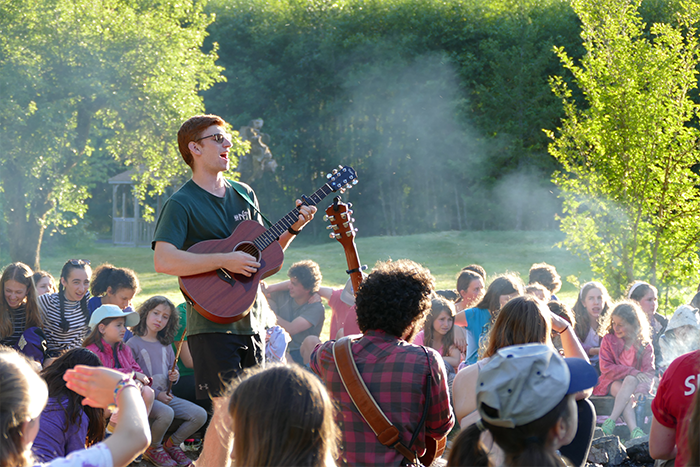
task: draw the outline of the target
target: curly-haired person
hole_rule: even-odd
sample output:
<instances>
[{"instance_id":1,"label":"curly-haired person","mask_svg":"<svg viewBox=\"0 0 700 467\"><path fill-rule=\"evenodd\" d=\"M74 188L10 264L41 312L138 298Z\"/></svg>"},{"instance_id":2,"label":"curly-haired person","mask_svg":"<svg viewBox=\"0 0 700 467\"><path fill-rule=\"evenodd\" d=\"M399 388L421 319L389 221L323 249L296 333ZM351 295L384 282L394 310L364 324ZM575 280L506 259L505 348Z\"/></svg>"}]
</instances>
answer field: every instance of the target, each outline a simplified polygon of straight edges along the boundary
<instances>
[{"instance_id":1,"label":"curly-haired person","mask_svg":"<svg viewBox=\"0 0 700 467\"><path fill-rule=\"evenodd\" d=\"M415 441L408 449L421 455L425 450L427 437L439 439L447 435L454 424L454 416L449 400L444 362L436 350L413 345L409 343L421 328L430 308L434 281L428 270L409 260L378 263L374 271L361 283L356 298L357 322L364 335L351 343L352 356L366 386L386 416L398 429L401 442L407 445L417 430ZM342 422L343 458L350 465L400 465L405 458L396 449L382 445L353 403L342 382L335 364L333 350L334 340L318 345L311 356L311 368L324 382L339 408L337 420ZM424 424L419 425L429 393L429 405Z\"/></svg>"}]
</instances>

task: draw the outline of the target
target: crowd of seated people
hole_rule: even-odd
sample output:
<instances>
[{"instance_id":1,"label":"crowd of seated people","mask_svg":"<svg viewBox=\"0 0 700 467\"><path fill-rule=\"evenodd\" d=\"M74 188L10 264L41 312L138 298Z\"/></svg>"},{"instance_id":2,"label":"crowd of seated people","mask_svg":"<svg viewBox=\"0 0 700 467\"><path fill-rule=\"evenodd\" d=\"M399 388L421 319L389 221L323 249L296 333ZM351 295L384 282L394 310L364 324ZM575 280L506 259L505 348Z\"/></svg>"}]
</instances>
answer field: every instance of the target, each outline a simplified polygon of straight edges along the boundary
<instances>
[{"instance_id":1,"label":"crowd of seated people","mask_svg":"<svg viewBox=\"0 0 700 467\"><path fill-rule=\"evenodd\" d=\"M266 327L275 330L267 344L282 357L227 379L224 392L203 400L195 389L195 366L186 337L185 308L160 295L144 299L138 308L131 305L141 288L135 271L106 264L92 270L88 260L67 260L57 281L49 274L16 262L4 267L1 277L0 328L0 466L126 466L142 456L155 466L298 465L395 465L423 461L451 432L448 465L585 465L597 421L605 434L620 433L629 440L647 434L637 418L635 406L650 404L649 444L651 456L690 466L699 460L700 315L693 302L680 306L669 320L659 314L656 287L640 280L630 284L624 300L613 302L602 282L583 283L571 308L556 297L562 282L553 266L541 262L532 267L527 285L514 273L497 274L489 282L482 267L471 265L456 274L456 291L436 293L430 271L409 260L380 262L364 279L359 290L324 288L319 266L311 260L295 263L288 269L288 281L262 286L268 299ZM362 408L352 378L357 378L391 425L392 441L383 440ZM598 417L589 396L611 397L613 409L608 417ZM185 440L195 435L206 438L198 460L183 450ZM330 340L321 337L325 314L323 299L330 301L332 329ZM347 348L356 373L349 377L341 352Z\"/></svg>"}]
</instances>

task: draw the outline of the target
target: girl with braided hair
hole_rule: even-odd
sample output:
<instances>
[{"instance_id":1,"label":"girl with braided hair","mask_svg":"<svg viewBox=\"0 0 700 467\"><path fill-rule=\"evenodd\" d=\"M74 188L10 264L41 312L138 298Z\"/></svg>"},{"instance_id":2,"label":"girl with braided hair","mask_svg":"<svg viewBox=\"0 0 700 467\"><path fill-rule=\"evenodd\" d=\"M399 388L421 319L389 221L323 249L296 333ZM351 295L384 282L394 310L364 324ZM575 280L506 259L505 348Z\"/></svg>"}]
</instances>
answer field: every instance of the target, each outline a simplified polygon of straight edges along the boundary
<instances>
[{"instance_id":1,"label":"girl with braided hair","mask_svg":"<svg viewBox=\"0 0 700 467\"><path fill-rule=\"evenodd\" d=\"M81 346L89 330L88 324L90 315L88 308L89 289L91 269L89 261L78 259L71 259L64 264L61 272L58 293L46 294L39 297L39 303L45 315L44 331L46 336L47 348L45 366L49 364L64 351Z\"/></svg>"}]
</instances>

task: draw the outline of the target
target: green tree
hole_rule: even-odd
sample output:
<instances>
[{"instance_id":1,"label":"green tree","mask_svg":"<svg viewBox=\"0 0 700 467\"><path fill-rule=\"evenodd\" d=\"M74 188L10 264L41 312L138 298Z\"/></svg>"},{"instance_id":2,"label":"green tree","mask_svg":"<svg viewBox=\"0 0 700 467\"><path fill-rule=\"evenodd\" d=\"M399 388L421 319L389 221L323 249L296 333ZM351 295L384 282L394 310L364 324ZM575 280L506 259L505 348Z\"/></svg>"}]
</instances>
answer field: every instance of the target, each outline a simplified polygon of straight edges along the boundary
<instances>
[{"instance_id":1,"label":"green tree","mask_svg":"<svg viewBox=\"0 0 700 467\"><path fill-rule=\"evenodd\" d=\"M215 46L207 53L201 49L211 17L203 12L204 2L187 0L174 3L165 0L143 1L112 0L97 2L82 0L9 0L0 3L0 137L3 149L0 155L0 173L3 222L6 226L11 258L38 268L42 235L49 225L65 226L73 224L84 214L92 159L97 152L109 154L122 163L141 167L145 173L139 180L139 194L161 189L186 168L177 155L175 136L179 124L187 117L204 109L199 93L221 79Z\"/></svg>"},{"instance_id":2,"label":"green tree","mask_svg":"<svg viewBox=\"0 0 700 467\"><path fill-rule=\"evenodd\" d=\"M563 201L562 229L567 235L564 244L589 260L594 273L606 281L613 295L619 296L628 283L635 279L647 280L660 286L685 285L696 282L699 267L698 246L700 239L700 178L692 168L700 159L700 133L697 127L699 106L690 97L697 86L698 40L695 26L700 14L697 3L685 3L672 24L656 23L647 30L638 11L641 0L572 0L572 5L582 22L582 36L586 54L577 65L561 47L554 49L585 97L585 105L576 104L563 77L552 78L553 91L563 100L566 117L556 132L546 132L553 139L548 150L562 164L562 170L555 173L553 179L560 188Z\"/></svg>"}]
</instances>

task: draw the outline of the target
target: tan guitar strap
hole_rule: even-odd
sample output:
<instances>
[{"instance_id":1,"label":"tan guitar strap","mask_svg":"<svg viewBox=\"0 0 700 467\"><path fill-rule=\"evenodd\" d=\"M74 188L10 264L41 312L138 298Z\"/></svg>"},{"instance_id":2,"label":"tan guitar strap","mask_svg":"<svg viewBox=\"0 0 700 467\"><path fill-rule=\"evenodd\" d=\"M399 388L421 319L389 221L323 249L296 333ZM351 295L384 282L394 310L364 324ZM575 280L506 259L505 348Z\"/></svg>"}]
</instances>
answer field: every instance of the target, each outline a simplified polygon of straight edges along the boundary
<instances>
[{"instance_id":1,"label":"tan guitar strap","mask_svg":"<svg viewBox=\"0 0 700 467\"><path fill-rule=\"evenodd\" d=\"M352 340L348 337L343 337L334 343L332 348L335 363L346 391L350 396L355 406L382 444L395 449L401 453L409 462L418 464L417 453L412 451L401 442L398 429L388 419L369 391L358 370L352 354ZM410 444L412 445L425 420L429 403L430 386L426 398L426 404L423 416Z\"/></svg>"}]
</instances>

